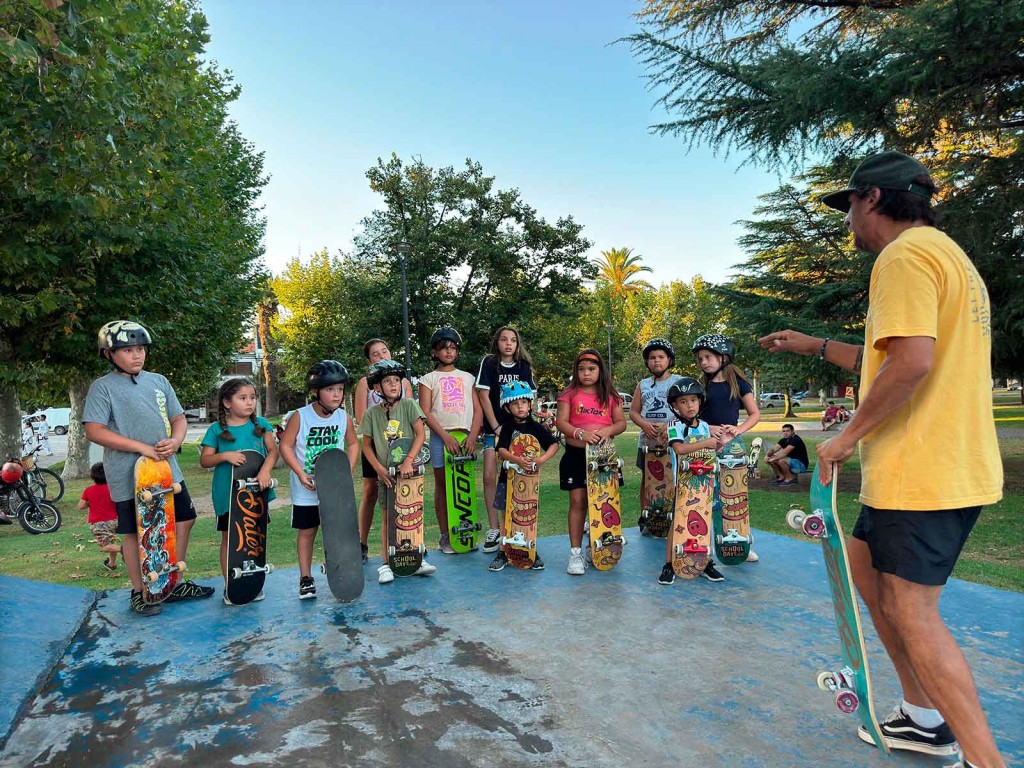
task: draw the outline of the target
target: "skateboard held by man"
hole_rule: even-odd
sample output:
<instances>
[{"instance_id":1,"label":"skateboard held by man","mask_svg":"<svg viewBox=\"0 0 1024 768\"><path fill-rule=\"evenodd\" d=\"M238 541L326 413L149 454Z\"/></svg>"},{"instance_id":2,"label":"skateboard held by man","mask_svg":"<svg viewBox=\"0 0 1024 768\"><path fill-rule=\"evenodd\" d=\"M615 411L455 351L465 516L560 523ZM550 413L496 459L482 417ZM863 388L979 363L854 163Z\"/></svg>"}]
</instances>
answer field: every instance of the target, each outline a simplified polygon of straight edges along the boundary
<instances>
[{"instance_id":1,"label":"skateboard held by man","mask_svg":"<svg viewBox=\"0 0 1024 768\"><path fill-rule=\"evenodd\" d=\"M160 603L170 595L186 568L185 561L177 561L174 501L174 494L180 492L182 486L174 481L170 464L166 461L158 461L140 456L135 465L135 496L139 554L143 584L142 596L147 604Z\"/></svg>"},{"instance_id":2,"label":"skateboard held by man","mask_svg":"<svg viewBox=\"0 0 1024 768\"><path fill-rule=\"evenodd\" d=\"M344 451L336 447L319 452L314 461L314 479L320 513L324 562L322 569L327 578L330 590L336 599L343 602L351 602L361 595L365 581L363 572L357 513L349 457Z\"/></svg>"},{"instance_id":3,"label":"skateboard held by man","mask_svg":"<svg viewBox=\"0 0 1024 768\"><path fill-rule=\"evenodd\" d=\"M755 437L752 442L747 462L748 470L750 479L761 479L761 472L759 462L764 440L760 437Z\"/></svg>"},{"instance_id":4,"label":"skateboard held by man","mask_svg":"<svg viewBox=\"0 0 1024 768\"><path fill-rule=\"evenodd\" d=\"M228 601L234 605L243 605L252 602L262 592L267 574L273 571L273 565L268 563L266 555L267 529L269 518L268 508L270 488L260 489L257 476L265 460L264 454L254 450L243 450L244 463L232 467L232 478L228 510L227 580L226 589ZM275 479L270 487L277 484Z\"/></svg>"},{"instance_id":5,"label":"skateboard held by man","mask_svg":"<svg viewBox=\"0 0 1024 768\"><path fill-rule=\"evenodd\" d=\"M467 450L466 441L469 434L462 430L454 430L449 433L464 448L462 453L452 454L445 445L444 460L447 518L450 543L456 553L464 553L477 549L478 539L482 526L478 521L475 480L477 453Z\"/></svg>"},{"instance_id":6,"label":"skateboard held by man","mask_svg":"<svg viewBox=\"0 0 1024 768\"><path fill-rule=\"evenodd\" d=\"M539 469L535 462L526 467L512 461L504 461L502 466L506 474L506 502L502 525L501 548L510 564L520 569L529 569L533 567L536 557L537 531L540 478ZM540 442L532 435L515 431L510 442L509 453L533 463L542 453Z\"/></svg>"},{"instance_id":7,"label":"skateboard held by man","mask_svg":"<svg viewBox=\"0 0 1024 768\"><path fill-rule=\"evenodd\" d=\"M384 489L386 537L386 558L395 576L412 576L422 567L425 550L423 506L423 481L424 467L429 460L429 450L424 443L413 462L413 475L407 478L402 477L399 469L412 447L413 438L400 438L390 442L387 460L387 466L393 485Z\"/></svg>"},{"instance_id":8,"label":"skateboard held by man","mask_svg":"<svg viewBox=\"0 0 1024 768\"><path fill-rule=\"evenodd\" d=\"M881 733L874 709L872 690L861 619L846 547L846 539L839 520L836 501L839 469L838 465L832 464L832 480L829 486L822 486L819 477L820 463L814 470L811 488L811 510L809 514L798 508L791 508L785 519L791 527L821 541L823 554L840 641L841 667L820 672L817 678L819 688L833 693L837 708L846 713L855 713L861 724L884 752L889 753L889 749Z\"/></svg>"},{"instance_id":9,"label":"skateboard held by man","mask_svg":"<svg viewBox=\"0 0 1024 768\"><path fill-rule=\"evenodd\" d=\"M675 486L675 452L665 445L643 446L641 453L644 477L641 504L641 532L663 539L668 536L674 514Z\"/></svg>"},{"instance_id":10,"label":"skateboard held by man","mask_svg":"<svg viewBox=\"0 0 1024 768\"><path fill-rule=\"evenodd\" d=\"M714 516L715 540L715 553L721 563L728 565L738 565L745 562L751 551L752 539L749 522L748 467L748 458L741 445L734 441L728 455L719 458L721 511Z\"/></svg>"},{"instance_id":11,"label":"skateboard held by man","mask_svg":"<svg viewBox=\"0 0 1024 768\"><path fill-rule=\"evenodd\" d=\"M626 538L622 533L620 488L619 481L622 463L610 439L596 445L587 445L587 515L584 526L589 535L586 556L598 570L610 570L621 560Z\"/></svg>"},{"instance_id":12,"label":"skateboard held by man","mask_svg":"<svg viewBox=\"0 0 1024 768\"><path fill-rule=\"evenodd\" d=\"M671 530L672 567L675 574L683 578L693 579L703 573L709 561L712 538L712 510L716 465L717 461L715 451L708 449L701 449L682 458L677 458L676 488L674 514Z\"/></svg>"}]
</instances>

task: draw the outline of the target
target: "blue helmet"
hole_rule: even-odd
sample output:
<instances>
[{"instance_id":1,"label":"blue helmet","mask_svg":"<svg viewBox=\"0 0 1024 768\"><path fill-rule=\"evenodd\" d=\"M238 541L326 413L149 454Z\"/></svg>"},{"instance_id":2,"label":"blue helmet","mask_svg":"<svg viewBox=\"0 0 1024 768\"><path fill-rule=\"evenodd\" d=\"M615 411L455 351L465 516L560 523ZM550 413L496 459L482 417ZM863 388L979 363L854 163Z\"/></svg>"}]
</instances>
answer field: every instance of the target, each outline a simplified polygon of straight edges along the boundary
<instances>
[{"instance_id":1,"label":"blue helmet","mask_svg":"<svg viewBox=\"0 0 1024 768\"><path fill-rule=\"evenodd\" d=\"M527 383L519 380L516 380L509 383L502 385L500 396L500 406L504 407L517 400L525 399L532 402L534 399L534 393Z\"/></svg>"}]
</instances>

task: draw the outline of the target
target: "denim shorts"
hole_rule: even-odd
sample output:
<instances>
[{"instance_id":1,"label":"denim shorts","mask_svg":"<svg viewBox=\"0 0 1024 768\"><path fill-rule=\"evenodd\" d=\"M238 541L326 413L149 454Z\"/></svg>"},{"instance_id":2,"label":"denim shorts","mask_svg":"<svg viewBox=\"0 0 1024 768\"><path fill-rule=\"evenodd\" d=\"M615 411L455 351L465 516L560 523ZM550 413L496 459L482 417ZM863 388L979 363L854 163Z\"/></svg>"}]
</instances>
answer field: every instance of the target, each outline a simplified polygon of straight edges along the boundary
<instances>
[{"instance_id":1,"label":"denim shorts","mask_svg":"<svg viewBox=\"0 0 1024 768\"><path fill-rule=\"evenodd\" d=\"M794 474L799 474L807 472L807 467L804 463L796 459L788 458L790 471Z\"/></svg>"}]
</instances>

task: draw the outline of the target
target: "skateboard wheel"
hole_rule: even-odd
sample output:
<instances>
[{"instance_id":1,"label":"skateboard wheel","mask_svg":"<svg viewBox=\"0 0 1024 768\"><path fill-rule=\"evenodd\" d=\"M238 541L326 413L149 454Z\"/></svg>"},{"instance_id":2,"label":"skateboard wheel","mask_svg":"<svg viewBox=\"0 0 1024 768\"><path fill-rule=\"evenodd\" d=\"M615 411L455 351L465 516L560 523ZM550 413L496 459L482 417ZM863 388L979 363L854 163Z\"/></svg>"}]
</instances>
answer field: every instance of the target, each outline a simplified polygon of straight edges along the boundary
<instances>
[{"instance_id":1,"label":"skateboard wheel","mask_svg":"<svg viewBox=\"0 0 1024 768\"><path fill-rule=\"evenodd\" d=\"M835 684L833 672L824 671L819 673L816 682L817 686L820 690L827 691L833 690Z\"/></svg>"},{"instance_id":2,"label":"skateboard wheel","mask_svg":"<svg viewBox=\"0 0 1024 768\"><path fill-rule=\"evenodd\" d=\"M626 546L628 542L627 538L624 534L620 536L621 544L622 546Z\"/></svg>"},{"instance_id":3,"label":"skateboard wheel","mask_svg":"<svg viewBox=\"0 0 1024 768\"><path fill-rule=\"evenodd\" d=\"M245 488L248 483L244 480L239 479L235 481L235 490L241 490Z\"/></svg>"},{"instance_id":4,"label":"skateboard wheel","mask_svg":"<svg viewBox=\"0 0 1024 768\"><path fill-rule=\"evenodd\" d=\"M804 533L810 537L817 538L825 536L826 532L824 521L819 515L812 515L805 517L802 521L802 528Z\"/></svg>"},{"instance_id":5,"label":"skateboard wheel","mask_svg":"<svg viewBox=\"0 0 1024 768\"><path fill-rule=\"evenodd\" d=\"M181 484L176 482L172 484L172 490L174 494L177 494L181 492L182 488Z\"/></svg>"},{"instance_id":6,"label":"skateboard wheel","mask_svg":"<svg viewBox=\"0 0 1024 768\"><path fill-rule=\"evenodd\" d=\"M599 465L595 462L589 462L588 465L588 471L592 472L597 470Z\"/></svg>"},{"instance_id":7,"label":"skateboard wheel","mask_svg":"<svg viewBox=\"0 0 1024 768\"><path fill-rule=\"evenodd\" d=\"M593 563L593 555L590 547L589 546L583 549L585 559L587 563Z\"/></svg>"},{"instance_id":8,"label":"skateboard wheel","mask_svg":"<svg viewBox=\"0 0 1024 768\"><path fill-rule=\"evenodd\" d=\"M804 513L802 509L794 507L789 510L786 515L786 521L789 526L794 529L799 530L802 528L802 524L804 517Z\"/></svg>"},{"instance_id":9,"label":"skateboard wheel","mask_svg":"<svg viewBox=\"0 0 1024 768\"><path fill-rule=\"evenodd\" d=\"M855 692L846 690L839 692L836 696L836 704L839 710L848 714L855 712L859 706L859 698Z\"/></svg>"},{"instance_id":10,"label":"skateboard wheel","mask_svg":"<svg viewBox=\"0 0 1024 768\"><path fill-rule=\"evenodd\" d=\"M274 564L267 563L265 567L266 571L267 574L274 572L275 568Z\"/></svg>"},{"instance_id":11,"label":"skateboard wheel","mask_svg":"<svg viewBox=\"0 0 1024 768\"><path fill-rule=\"evenodd\" d=\"M592 543L592 548L596 551L600 551L603 547L603 542L599 539Z\"/></svg>"},{"instance_id":12,"label":"skateboard wheel","mask_svg":"<svg viewBox=\"0 0 1024 768\"><path fill-rule=\"evenodd\" d=\"M142 502L147 504L153 501L153 493L148 490L143 490L139 495Z\"/></svg>"},{"instance_id":13,"label":"skateboard wheel","mask_svg":"<svg viewBox=\"0 0 1024 768\"><path fill-rule=\"evenodd\" d=\"M322 574L326 574L326 566L325 564L321 564L320 567L320 571Z\"/></svg>"},{"instance_id":14,"label":"skateboard wheel","mask_svg":"<svg viewBox=\"0 0 1024 768\"><path fill-rule=\"evenodd\" d=\"M529 541L529 549L533 550L534 549L536 548L536 541Z\"/></svg>"},{"instance_id":15,"label":"skateboard wheel","mask_svg":"<svg viewBox=\"0 0 1024 768\"><path fill-rule=\"evenodd\" d=\"M147 580L152 583L155 583L159 578L160 574L155 571L150 571L147 575Z\"/></svg>"},{"instance_id":16,"label":"skateboard wheel","mask_svg":"<svg viewBox=\"0 0 1024 768\"><path fill-rule=\"evenodd\" d=\"M237 579L242 578L242 570L236 567L231 570L232 578Z\"/></svg>"},{"instance_id":17,"label":"skateboard wheel","mask_svg":"<svg viewBox=\"0 0 1024 768\"><path fill-rule=\"evenodd\" d=\"M646 520L650 517L650 510L646 509L643 509L641 513L641 517Z\"/></svg>"},{"instance_id":18,"label":"skateboard wheel","mask_svg":"<svg viewBox=\"0 0 1024 768\"><path fill-rule=\"evenodd\" d=\"M716 545L721 546L723 542L723 536L719 534L718 533L715 537L715 541Z\"/></svg>"},{"instance_id":19,"label":"skateboard wheel","mask_svg":"<svg viewBox=\"0 0 1024 768\"><path fill-rule=\"evenodd\" d=\"M425 544L421 543L420 542L417 549L420 554L425 554L426 550L426 548Z\"/></svg>"},{"instance_id":20,"label":"skateboard wheel","mask_svg":"<svg viewBox=\"0 0 1024 768\"><path fill-rule=\"evenodd\" d=\"M391 544L388 548L388 556L393 558L396 553L396 548L392 545Z\"/></svg>"},{"instance_id":21,"label":"skateboard wheel","mask_svg":"<svg viewBox=\"0 0 1024 768\"><path fill-rule=\"evenodd\" d=\"M187 570L187 566L186 562L182 561L177 561L176 568L178 572L183 572Z\"/></svg>"}]
</instances>

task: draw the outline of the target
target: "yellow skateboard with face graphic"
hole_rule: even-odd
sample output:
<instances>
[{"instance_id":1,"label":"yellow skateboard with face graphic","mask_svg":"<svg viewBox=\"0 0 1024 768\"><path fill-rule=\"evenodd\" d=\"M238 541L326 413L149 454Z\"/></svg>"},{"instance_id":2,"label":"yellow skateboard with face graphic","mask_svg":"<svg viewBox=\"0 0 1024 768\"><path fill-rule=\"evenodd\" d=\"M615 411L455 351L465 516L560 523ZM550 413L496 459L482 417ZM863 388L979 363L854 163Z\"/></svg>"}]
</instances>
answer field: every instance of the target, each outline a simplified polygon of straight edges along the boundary
<instances>
[{"instance_id":1,"label":"yellow skateboard with face graphic","mask_svg":"<svg viewBox=\"0 0 1024 768\"><path fill-rule=\"evenodd\" d=\"M589 532L589 539L585 554L598 570L610 570L621 560L626 538L622 533L619 473L622 463L612 442L609 440L600 444L587 446L587 517L585 523L585 533Z\"/></svg>"},{"instance_id":2,"label":"yellow skateboard with face graphic","mask_svg":"<svg viewBox=\"0 0 1024 768\"><path fill-rule=\"evenodd\" d=\"M506 474L507 491L501 543L502 549L512 566L529 570L535 562L536 552L540 475L536 463L532 463L532 469L526 469L517 464L507 461L502 463ZM532 435L514 431L508 450L516 457L532 461L542 454L540 442Z\"/></svg>"}]
</instances>

